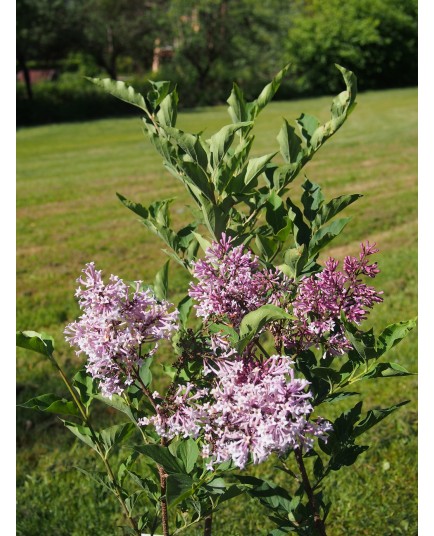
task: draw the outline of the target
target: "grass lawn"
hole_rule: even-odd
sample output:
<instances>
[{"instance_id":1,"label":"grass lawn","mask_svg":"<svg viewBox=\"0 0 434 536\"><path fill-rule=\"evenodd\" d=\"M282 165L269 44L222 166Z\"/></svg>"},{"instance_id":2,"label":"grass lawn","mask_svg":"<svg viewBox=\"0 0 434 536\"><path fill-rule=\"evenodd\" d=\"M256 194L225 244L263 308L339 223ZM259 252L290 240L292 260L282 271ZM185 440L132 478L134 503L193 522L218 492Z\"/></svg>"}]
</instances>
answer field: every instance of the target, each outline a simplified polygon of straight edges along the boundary
<instances>
[{"instance_id":1,"label":"grass lawn","mask_svg":"<svg viewBox=\"0 0 434 536\"><path fill-rule=\"evenodd\" d=\"M17 134L17 329L45 331L55 336L60 361L71 375L84 364L63 341L62 330L79 312L74 298L75 282L84 264L92 260L108 276L111 272L125 279L150 281L166 259L159 243L116 198L115 191L144 205L161 198L177 197L172 209L175 229L189 219L187 194L163 166L160 158L143 136L139 118L108 120L20 129ZM341 258L347 254L357 254L359 241L377 242L382 252L377 257L382 271L375 284L384 291L384 303L377 306L368 321L380 330L388 324L416 316L417 270L417 89L407 89L365 93L358 96L358 106L348 121L303 170L312 182L320 183L327 198L347 193L361 193L365 196L345 212L354 219L326 253ZM407 398L412 401L366 435L366 441L373 446L351 467L330 478L327 491L333 503L328 525L330 536L378 536L415 535L417 531L417 380L414 376L362 384L366 408L386 407ZM113 497L93 487L74 467L78 465L89 468L100 462L71 436L57 418L18 408L17 495L17 533L23 536L112 536L120 519ZM271 103L258 119L253 156L277 151L276 137L283 117L291 121L303 111L327 120L330 97L309 100ZM63 393L62 385L49 364L32 353L17 351L17 403L46 392ZM266 535L270 526L261 515L261 507L243 497L215 517L215 536ZM178 128L210 135L229 120L225 106L181 113ZM415 372L417 367L417 333L413 333L389 357ZM171 266L171 298L175 300L186 292L188 277L179 266ZM270 461L249 472L282 480ZM299 198L300 177L292 187L292 197ZM112 422L114 417L101 410L101 422Z\"/></svg>"}]
</instances>

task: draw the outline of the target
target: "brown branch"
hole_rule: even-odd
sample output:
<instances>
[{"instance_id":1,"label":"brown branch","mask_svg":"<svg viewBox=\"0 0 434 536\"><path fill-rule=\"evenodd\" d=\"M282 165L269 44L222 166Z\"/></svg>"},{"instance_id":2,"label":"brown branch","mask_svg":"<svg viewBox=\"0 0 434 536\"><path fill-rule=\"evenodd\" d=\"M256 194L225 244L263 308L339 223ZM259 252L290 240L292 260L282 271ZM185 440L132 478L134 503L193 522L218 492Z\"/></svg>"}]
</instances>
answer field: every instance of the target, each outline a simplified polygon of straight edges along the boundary
<instances>
[{"instance_id":1,"label":"brown branch","mask_svg":"<svg viewBox=\"0 0 434 536\"><path fill-rule=\"evenodd\" d=\"M209 515L205 517L204 527L204 531L203 535L206 536L212 536L212 514L209 514Z\"/></svg>"},{"instance_id":2,"label":"brown branch","mask_svg":"<svg viewBox=\"0 0 434 536\"><path fill-rule=\"evenodd\" d=\"M326 533L324 523L320 516L317 504L315 498L313 490L309 480L303 460L303 456L301 448L297 448L299 449L294 449L295 458L299 467L302 479L304 489L305 489L313 515L314 519L314 524L320 536L327 536Z\"/></svg>"},{"instance_id":3,"label":"brown branch","mask_svg":"<svg viewBox=\"0 0 434 536\"><path fill-rule=\"evenodd\" d=\"M167 501L166 494L167 474L162 466L158 465L158 469L160 478L161 498L161 504L162 524L163 532L164 536L169 536L169 527L168 518Z\"/></svg>"}]
</instances>

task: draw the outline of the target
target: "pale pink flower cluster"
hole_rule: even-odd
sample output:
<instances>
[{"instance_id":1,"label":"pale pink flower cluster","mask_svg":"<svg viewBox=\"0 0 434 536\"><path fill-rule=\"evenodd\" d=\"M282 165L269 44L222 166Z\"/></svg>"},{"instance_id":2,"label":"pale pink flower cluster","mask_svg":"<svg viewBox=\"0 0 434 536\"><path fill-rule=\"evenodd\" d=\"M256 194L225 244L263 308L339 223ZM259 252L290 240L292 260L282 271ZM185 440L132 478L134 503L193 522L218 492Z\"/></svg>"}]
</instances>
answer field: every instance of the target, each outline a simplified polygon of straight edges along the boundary
<instances>
[{"instance_id":1,"label":"pale pink flower cluster","mask_svg":"<svg viewBox=\"0 0 434 536\"><path fill-rule=\"evenodd\" d=\"M205 258L193 264L193 274L198 280L197 284L190 283L189 295L197 300L196 311L198 317L219 321L228 320L233 326L238 326L244 316L248 313L268 303L275 303L281 293L289 288L291 282L282 272L269 270L260 266L259 258L248 251L245 253L243 245L232 247L233 240L223 233L220 241L212 244L206 251Z\"/></svg>"},{"instance_id":2,"label":"pale pink flower cluster","mask_svg":"<svg viewBox=\"0 0 434 536\"><path fill-rule=\"evenodd\" d=\"M153 424L160 436L172 438L178 435L202 439L202 455L208 459L208 468L230 459L238 468L244 468L249 460L256 464L265 461L272 453L283 454L290 449L311 449L315 436L324 439L331 426L326 420L308 421L313 409L311 402L311 393L306 390L309 383L305 380L295 378L291 358L274 355L264 362L246 361L239 358L235 360L215 360L214 374L209 388L198 389L193 385L180 386L173 401L173 410L169 416L163 413L140 421L142 425Z\"/></svg>"},{"instance_id":3,"label":"pale pink flower cluster","mask_svg":"<svg viewBox=\"0 0 434 536\"><path fill-rule=\"evenodd\" d=\"M131 288L116 276L112 275L106 285L101 278L101 271L96 270L94 263L88 263L83 271L84 275L77 280L84 288L79 287L76 292L80 307L83 313L78 320L68 325L65 329L66 338L69 343L77 348L77 354L84 353L89 357L86 368L93 378L98 378L103 396L110 397L114 394L121 394L127 385L133 383L134 377L143 363L143 359L153 354L157 350L159 340L168 339L177 326L178 311L170 310L173 306L166 301L158 302L150 290L140 290L141 282L135 282L135 290Z\"/></svg>"}]
</instances>

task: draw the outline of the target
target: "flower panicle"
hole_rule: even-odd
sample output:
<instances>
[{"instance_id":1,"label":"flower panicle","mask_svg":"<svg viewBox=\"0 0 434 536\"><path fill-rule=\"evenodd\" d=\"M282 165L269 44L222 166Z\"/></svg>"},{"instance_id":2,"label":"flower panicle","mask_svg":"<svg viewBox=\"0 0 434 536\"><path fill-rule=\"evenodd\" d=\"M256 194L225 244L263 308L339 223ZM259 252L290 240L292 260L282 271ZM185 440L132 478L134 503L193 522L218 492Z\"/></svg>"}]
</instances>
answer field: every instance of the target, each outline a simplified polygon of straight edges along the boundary
<instances>
[{"instance_id":1,"label":"flower panicle","mask_svg":"<svg viewBox=\"0 0 434 536\"><path fill-rule=\"evenodd\" d=\"M67 325L65 329L66 340L76 349L77 354L84 353L88 356L86 368L93 378L98 378L103 396L110 397L114 394L121 394L128 384L133 383L136 374L144 359L153 355L158 347L158 342L163 339L168 339L177 327L178 313L169 302L157 300L150 289L141 290L141 281L136 281L134 290L117 276L111 275L107 284L102 281L101 271L95 269L95 265L92 261L83 268L83 275L77 280L80 285L76 292L82 313L78 320Z\"/></svg>"}]
</instances>

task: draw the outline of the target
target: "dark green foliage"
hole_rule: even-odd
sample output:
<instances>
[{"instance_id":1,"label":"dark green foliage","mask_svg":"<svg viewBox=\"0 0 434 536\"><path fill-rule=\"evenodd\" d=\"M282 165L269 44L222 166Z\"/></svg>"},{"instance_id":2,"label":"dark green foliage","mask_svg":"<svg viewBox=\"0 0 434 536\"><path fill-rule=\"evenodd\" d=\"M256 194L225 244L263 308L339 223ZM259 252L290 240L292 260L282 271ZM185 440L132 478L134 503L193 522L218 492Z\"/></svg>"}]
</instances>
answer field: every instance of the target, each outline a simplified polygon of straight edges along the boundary
<instances>
[{"instance_id":1,"label":"dark green foliage","mask_svg":"<svg viewBox=\"0 0 434 536\"><path fill-rule=\"evenodd\" d=\"M417 0L349 0L344 3L334 0L328 1L314 0L310 2L296 2L297 12L292 18L287 40L287 50L294 69L294 83L292 89L298 94L308 93L321 94L336 91L339 81L332 71L331 65L335 62L345 64L347 68L356 70L361 90L390 87L400 87L417 84Z\"/></svg>"}]
</instances>

